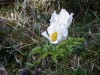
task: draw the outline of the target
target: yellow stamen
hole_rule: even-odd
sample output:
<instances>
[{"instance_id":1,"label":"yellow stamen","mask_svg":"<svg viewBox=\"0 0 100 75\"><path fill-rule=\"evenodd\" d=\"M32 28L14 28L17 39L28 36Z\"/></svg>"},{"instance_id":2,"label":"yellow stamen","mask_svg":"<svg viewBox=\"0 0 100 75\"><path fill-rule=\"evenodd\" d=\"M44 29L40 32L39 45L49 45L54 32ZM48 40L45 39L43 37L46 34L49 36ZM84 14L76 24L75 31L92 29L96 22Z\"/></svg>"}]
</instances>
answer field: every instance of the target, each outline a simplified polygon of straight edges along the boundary
<instances>
[{"instance_id":1,"label":"yellow stamen","mask_svg":"<svg viewBox=\"0 0 100 75\"><path fill-rule=\"evenodd\" d=\"M53 32L51 35L51 41L53 42L57 40L57 37L58 33L57 32Z\"/></svg>"}]
</instances>

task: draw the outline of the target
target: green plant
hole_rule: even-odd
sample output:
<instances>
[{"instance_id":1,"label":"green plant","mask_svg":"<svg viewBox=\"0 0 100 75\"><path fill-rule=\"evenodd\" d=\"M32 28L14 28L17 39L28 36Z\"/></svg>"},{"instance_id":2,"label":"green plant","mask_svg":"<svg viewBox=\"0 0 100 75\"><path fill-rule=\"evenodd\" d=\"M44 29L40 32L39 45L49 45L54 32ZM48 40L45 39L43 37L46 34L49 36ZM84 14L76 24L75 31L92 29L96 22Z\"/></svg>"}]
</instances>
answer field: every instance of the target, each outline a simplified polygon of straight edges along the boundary
<instances>
[{"instance_id":1,"label":"green plant","mask_svg":"<svg viewBox=\"0 0 100 75\"><path fill-rule=\"evenodd\" d=\"M46 43L47 44L37 47L33 48L29 54L33 55L32 56L36 55L37 60L32 62L34 65L35 67L38 63L39 65L42 61L43 63L43 60L47 58L51 60L49 60L50 63L54 62L55 66L56 65L60 64L58 63L61 62L59 63L63 62L64 66L65 67L63 67L65 71L63 72L66 72L67 67L69 58L71 55L73 51L74 47L82 43L83 41L84 43L84 39L82 38L73 38L69 37L68 39L64 41L57 45L54 45Z\"/></svg>"}]
</instances>

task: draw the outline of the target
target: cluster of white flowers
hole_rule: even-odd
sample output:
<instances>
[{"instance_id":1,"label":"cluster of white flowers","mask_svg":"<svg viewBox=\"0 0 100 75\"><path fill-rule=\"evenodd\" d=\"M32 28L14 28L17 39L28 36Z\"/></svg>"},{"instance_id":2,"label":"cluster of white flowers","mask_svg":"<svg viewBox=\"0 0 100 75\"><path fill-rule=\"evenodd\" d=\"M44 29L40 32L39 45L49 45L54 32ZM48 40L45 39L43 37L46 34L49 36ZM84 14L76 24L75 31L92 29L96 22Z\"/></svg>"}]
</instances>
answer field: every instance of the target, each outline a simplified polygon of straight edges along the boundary
<instances>
[{"instance_id":1,"label":"cluster of white flowers","mask_svg":"<svg viewBox=\"0 0 100 75\"><path fill-rule=\"evenodd\" d=\"M58 44L59 43L63 40L67 40L66 39L68 35L68 29L71 24L73 17L73 13L69 14L65 9L61 9L60 13L58 14L57 15L56 11L54 11L51 17L50 22L50 26L48 26L47 31L42 32L42 34L40 34L47 38L50 42L50 43L54 44Z\"/></svg>"}]
</instances>

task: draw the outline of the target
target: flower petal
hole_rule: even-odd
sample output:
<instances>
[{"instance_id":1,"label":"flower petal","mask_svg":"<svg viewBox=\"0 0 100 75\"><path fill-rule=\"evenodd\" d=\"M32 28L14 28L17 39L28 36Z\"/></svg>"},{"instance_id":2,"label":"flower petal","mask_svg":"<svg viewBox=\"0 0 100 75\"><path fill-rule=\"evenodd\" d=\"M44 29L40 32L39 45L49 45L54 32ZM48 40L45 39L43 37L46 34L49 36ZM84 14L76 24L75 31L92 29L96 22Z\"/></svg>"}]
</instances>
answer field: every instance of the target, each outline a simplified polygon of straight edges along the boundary
<instances>
[{"instance_id":1,"label":"flower petal","mask_svg":"<svg viewBox=\"0 0 100 75\"><path fill-rule=\"evenodd\" d=\"M61 41L66 39L68 34L68 30L64 25L63 28L59 28L61 29L57 32L59 33L58 36L58 40Z\"/></svg>"},{"instance_id":2,"label":"flower petal","mask_svg":"<svg viewBox=\"0 0 100 75\"><path fill-rule=\"evenodd\" d=\"M50 22L50 23L55 22L57 22L57 18L58 14L56 14L56 11L54 11L51 17Z\"/></svg>"},{"instance_id":3,"label":"flower petal","mask_svg":"<svg viewBox=\"0 0 100 75\"><path fill-rule=\"evenodd\" d=\"M42 35L48 39L49 41L50 39L50 38L47 33L46 31L42 32L41 35Z\"/></svg>"},{"instance_id":4,"label":"flower petal","mask_svg":"<svg viewBox=\"0 0 100 75\"><path fill-rule=\"evenodd\" d=\"M67 27L68 29L71 24L73 17L73 15L75 14L71 13L67 21Z\"/></svg>"},{"instance_id":5,"label":"flower petal","mask_svg":"<svg viewBox=\"0 0 100 75\"><path fill-rule=\"evenodd\" d=\"M58 40L53 42L51 41L49 42L52 44L57 44L61 41Z\"/></svg>"},{"instance_id":6,"label":"flower petal","mask_svg":"<svg viewBox=\"0 0 100 75\"><path fill-rule=\"evenodd\" d=\"M58 20L59 24L67 24L67 21L69 17L69 13L64 9L62 9L58 16Z\"/></svg>"},{"instance_id":7,"label":"flower petal","mask_svg":"<svg viewBox=\"0 0 100 75\"><path fill-rule=\"evenodd\" d=\"M47 31L49 35L53 33L55 31L56 31L58 24L56 22L52 22L54 23L51 23L49 27L48 26Z\"/></svg>"}]
</instances>

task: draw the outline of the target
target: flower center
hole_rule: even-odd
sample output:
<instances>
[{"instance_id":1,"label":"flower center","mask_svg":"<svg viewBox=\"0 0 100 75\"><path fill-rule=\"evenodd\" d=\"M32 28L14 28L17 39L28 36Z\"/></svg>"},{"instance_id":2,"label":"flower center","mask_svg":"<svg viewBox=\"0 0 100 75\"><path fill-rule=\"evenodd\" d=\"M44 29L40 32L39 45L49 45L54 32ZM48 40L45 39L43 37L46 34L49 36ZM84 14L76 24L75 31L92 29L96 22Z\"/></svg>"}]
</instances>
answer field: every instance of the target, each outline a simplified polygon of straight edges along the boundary
<instances>
[{"instance_id":1,"label":"flower center","mask_svg":"<svg viewBox=\"0 0 100 75\"><path fill-rule=\"evenodd\" d=\"M51 41L53 41L53 42L57 40L57 37L58 33L57 32L53 32L51 35Z\"/></svg>"}]
</instances>

